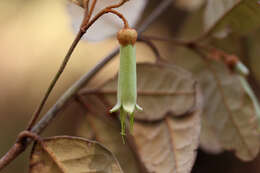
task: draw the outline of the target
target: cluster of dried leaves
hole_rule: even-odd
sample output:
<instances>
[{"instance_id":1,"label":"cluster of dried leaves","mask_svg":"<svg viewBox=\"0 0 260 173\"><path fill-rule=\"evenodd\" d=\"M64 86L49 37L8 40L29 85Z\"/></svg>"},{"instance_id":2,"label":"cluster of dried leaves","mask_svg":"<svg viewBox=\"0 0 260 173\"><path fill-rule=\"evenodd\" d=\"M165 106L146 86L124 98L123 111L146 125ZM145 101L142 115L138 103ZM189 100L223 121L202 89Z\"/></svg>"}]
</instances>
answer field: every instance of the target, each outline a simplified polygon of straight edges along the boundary
<instances>
[{"instance_id":1,"label":"cluster of dried leaves","mask_svg":"<svg viewBox=\"0 0 260 173\"><path fill-rule=\"evenodd\" d=\"M79 124L78 135L97 140L103 144L84 139L72 137L56 137L45 139L36 143L33 148L30 167L30 172L83 172L130 173L143 172L166 173L190 173L196 158L196 152L199 146L206 151L217 154L225 150L233 151L238 158L244 161L251 161L257 156L260 147L259 132L259 117L256 105L256 101L252 99L241 81L241 76L231 72L224 63L205 59L196 60L197 55L186 50L175 51L176 56L187 57L189 65L185 64L193 73L188 72L182 68L172 64L159 62L152 64L137 64L138 92L138 104L142 106L145 111L136 113L133 133L127 135L127 144L123 145L120 133L120 125L116 115L109 115L108 111L116 101L117 77L106 82L100 87L82 90L78 99L86 111L86 121ZM252 38L246 34L254 31L260 26L260 6L257 0L208 0L203 13L206 31L203 32L201 39L206 43L242 55L240 50L223 46L231 38ZM225 40L215 40L215 36L225 36Z\"/></svg>"}]
</instances>

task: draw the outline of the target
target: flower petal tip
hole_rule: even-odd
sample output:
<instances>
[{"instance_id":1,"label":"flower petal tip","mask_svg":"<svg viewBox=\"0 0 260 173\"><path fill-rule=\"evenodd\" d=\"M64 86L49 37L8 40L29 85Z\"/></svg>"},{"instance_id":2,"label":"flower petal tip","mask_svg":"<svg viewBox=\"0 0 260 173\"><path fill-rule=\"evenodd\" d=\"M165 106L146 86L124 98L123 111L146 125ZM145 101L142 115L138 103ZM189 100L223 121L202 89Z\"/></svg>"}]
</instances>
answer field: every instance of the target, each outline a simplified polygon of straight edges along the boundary
<instances>
[{"instance_id":1,"label":"flower petal tip","mask_svg":"<svg viewBox=\"0 0 260 173\"><path fill-rule=\"evenodd\" d=\"M143 111L143 108L141 107L137 104L136 105L136 109L139 111Z\"/></svg>"},{"instance_id":2,"label":"flower petal tip","mask_svg":"<svg viewBox=\"0 0 260 173\"><path fill-rule=\"evenodd\" d=\"M121 106L121 104L117 104L108 112L112 113L120 110Z\"/></svg>"}]
</instances>

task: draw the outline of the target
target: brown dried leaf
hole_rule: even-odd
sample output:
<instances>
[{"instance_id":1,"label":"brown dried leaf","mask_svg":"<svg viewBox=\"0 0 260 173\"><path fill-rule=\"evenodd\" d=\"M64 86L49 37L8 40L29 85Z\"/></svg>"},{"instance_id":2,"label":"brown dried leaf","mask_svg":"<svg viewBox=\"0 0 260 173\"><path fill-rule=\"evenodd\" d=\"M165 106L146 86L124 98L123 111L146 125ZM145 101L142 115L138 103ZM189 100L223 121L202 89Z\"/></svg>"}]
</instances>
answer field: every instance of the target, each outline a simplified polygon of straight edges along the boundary
<instances>
[{"instance_id":1,"label":"brown dried leaf","mask_svg":"<svg viewBox=\"0 0 260 173\"><path fill-rule=\"evenodd\" d=\"M201 97L197 89L195 81L188 72L176 66L163 64L137 64L138 84L138 102L145 110L136 114L136 121L134 125L134 129L133 136L128 138L132 141L137 154L140 160L144 165L147 172L162 173L188 173L191 171L196 155L196 151L199 142L200 126L200 101ZM96 94L103 94L102 97L106 97L110 106L116 103L116 92L117 84L116 79L108 81L100 91L96 91ZM118 129L118 135L121 130Z\"/></svg>"},{"instance_id":2,"label":"brown dried leaf","mask_svg":"<svg viewBox=\"0 0 260 173\"><path fill-rule=\"evenodd\" d=\"M175 116L180 116L187 113L192 111L196 103L195 97L196 93L195 89L196 81L192 78L191 74L181 68L173 65L159 64L137 64L137 73L138 103L145 111L135 113L135 119L147 121L151 121L162 120L168 112ZM111 105L116 104L116 98L117 78L109 81L101 88L100 92L106 95L106 97Z\"/></svg>"},{"instance_id":3,"label":"brown dried leaf","mask_svg":"<svg viewBox=\"0 0 260 173\"><path fill-rule=\"evenodd\" d=\"M208 150L212 150L213 146L220 146L215 144L217 143L227 150L232 150L235 152L236 156L245 161L248 161L253 159L258 155L260 143L257 131L257 121L253 104L251 100L244 90L237 76L229 72L223 64L213 62L209 62L208 66L210 70L202 70L198 76L201 84L205 102L204 111L202 121L203 121L201 135L202 146L206 147ZM213 150L217 150L214 147Z\"/></svg>"},{"instance_id":4,"label":"brown dried leaf","mask_svg":"<svg viewBox=\"0 0 260 173\"><path fill-rule=\"evenodd\" d=\"M77 173L101 173L123 173L118 162L112 153L107 149L98 143L81 138L73 137L68 137L62 136L60 137L54 137L45 139L41 142L37 142L34 146L32 152L30 163L30 172L33 173L72 173L70 172Z\"/></svg>"},{"instance_id":5,"label":"brown dried leaf","mask_svg":"<svg viewBox=\"0 0 260 173\"><path fill-rule=\"evenodd\" d=\"M221 144L217 137L216 136L215 132L213 131L205 119L202 116L201 123L201 128L200 143L200 147L206 152L213 154L218 154L222 152L223 152L224 149L223 149Z\"/></svg>"},{"instance_id":6,"label":"brown dried leaf","mask_svg":"<svg viewBox=\"0 0 260 173\"><path fill-rule=\"evenodd\" d=\"M181 117L174 117L168 114L163 121L161 121L154 123L135 122L133 136L134 134L134 140L136 144L137 151L148 172L161 173L189 173L191 170L195 160L196 156L196 151L199 144L200 124L200 111L195 111L195 112L185 116Z\"/></svg>"},{"instance_id":7,"label":"brown dried leaf","mask_svg":"<svg viewBox=\"0 0 260 173\"><path fill-rule=\"evenodd\" d=\"M89 108L89 111L86 116L88 123L83 122L78 126L84 127L90 124L91 127L94 132L97 141L101 142L104 145L117 157L120 164L125 173L138 173L139 171L138 167L139 167L138 163L133 152L128 144L123 144L122 139L122 137L120 133L120 123L116 118L112 118L106 110L107 110L106 106L103 103L97 96L91 95L93 96L88 96L85 100L85 102ZM85 135L83 134L88 132L86 131L80 131L82 132L78 135ZM92 111L91 107L95 108Z\"/></svg>"},{"instance_id":8,"label":"brown dried leaf","mask_svg":"<svg viewBox=\"0 0 260 173\"><path fill-rule=\"evenodd\" d=\"M204 17L205 25L206 30L209 30L210 33L215 33L219 31L221 31L221 29L225 29L225 31L220 34L224 36L230 31L241 34L244 34L256 29L260 26L260 21L259 19L260 15L260 11L259 0L208 0L208 2L206 8Z\"/></svg>"}]
</instances>

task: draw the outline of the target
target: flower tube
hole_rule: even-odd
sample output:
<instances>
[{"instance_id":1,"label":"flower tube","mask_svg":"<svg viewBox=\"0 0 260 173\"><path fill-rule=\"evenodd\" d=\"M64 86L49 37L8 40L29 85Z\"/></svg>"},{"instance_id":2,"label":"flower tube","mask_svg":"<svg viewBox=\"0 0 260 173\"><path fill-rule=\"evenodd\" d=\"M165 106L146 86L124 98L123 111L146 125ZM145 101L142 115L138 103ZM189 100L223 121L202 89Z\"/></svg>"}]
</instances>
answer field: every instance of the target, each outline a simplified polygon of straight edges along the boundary
<instances>
[{"instance_id":1,"label":"flower tube","mask_svg":"<svg viewBox=\"0 0 260 173\"><path fill-rule=\"evenodd\" d=\"M134 113L135 109L141 110L143 109L139 106L138 106L136 102L137 98L137 93L136 70L136 58L135 43L137 39L137 32L133 29L132 29L126 28L128 29L123 29L119 31L117 37L120 44L120 64L118 80L117 100L117 104L109 111L112 112L119 111L120 113L121 131L121 135L125 137L125 132L126 126L127 114L130 118L130 130L132 131L134 120Z\"/></svg>"}]
</instances>

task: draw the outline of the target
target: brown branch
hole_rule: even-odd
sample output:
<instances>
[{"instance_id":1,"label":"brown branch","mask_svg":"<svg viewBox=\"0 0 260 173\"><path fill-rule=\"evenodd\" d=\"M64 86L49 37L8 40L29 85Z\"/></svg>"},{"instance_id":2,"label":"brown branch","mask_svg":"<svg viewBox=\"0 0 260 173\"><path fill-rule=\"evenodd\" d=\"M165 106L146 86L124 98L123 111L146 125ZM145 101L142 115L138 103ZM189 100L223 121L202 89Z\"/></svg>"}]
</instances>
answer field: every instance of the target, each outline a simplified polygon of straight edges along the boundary
<instances>
[{"instance_id":1,"label":"brown branch","mask_svg":"<svg viewBox=\"0 0 260 173\"><path fill-rule=\"evenodd\" d=\"M37 134L27 131L22 131L18 136L16 141L15 143L12 147L0 160L0 170L9 164L15 158L25 150L28 144L26 140L29 138L35 140L40 141L40 139Z\"/></svg>"},{"instance_id":2,"label":"brown branch","mask_svg":"<svg viewBox=\"0 0 260 173\"><path fill-rule=\"evenodd\" d=\"M80 79L65 92L58 100L49 110L36 125L32 128L31 132L38 134L39 134L51 123L53 119L55 119L57 115L68 102L75 96L77 92L91 80L103 67L119 53L119 48L117 48L114 50L99 63L89 72ZM31 140L27 139L25 145L17 144L16 142L0 161L0 171L16 158L26 149L29 144ZM143 32L148 26L160 16L163 12L168 7L172 4L172 0L163 0L160 5L156 8L144 22L138 30L139 33Z\"/></svg>"},{"instance_id":3,"label":"brown branch","mask_svg":"<svg viewBox=\"0 0 260 173\"><path fill-rule=\"evenodd\" d=\"M161 37L150 35L142 35L142 38L145 38L151 40L158 41L169 42L175 45L175 46L190 47L194 45L195 44L197 43L191 41L187 42L189 41L184 41L180 40L167 38L163 37L159 36Z\"/></svg>"},{"instance_id":4,"label":"brown branch","mask_svg":"<svg viewBox=\"0 0 260 173\"><path fill-rule=\"evenodd\" d=\"M162 61L163 61L163 60L159 51L155 44L149 39L145 37L141 36L138 36L137 42L138 41L145 43L148 47L150 47L154 54L156 58L156 60L157 62Z\"/></svg>"},{"instance_id":5,"label":"brown branch","mask_svg":"<svg viewBox=\"0 0 260 173\"><path fill-rule=\"evenodd\" d=\"M188 41L190 42L179 40L166 38L162 37L152 36L143 36L141 37L146 38L151 40L168 42L172 43L174 45L184 47L196 52L196 53L201 52L205 52L205 54L207 54L206 58L209 59L216 61L219 61L225 64L229 69L232 73L234 71L235 67L239 62L239 58L235 55L226 53L225 51L221 50L218 49L209 45L203 45L199 43L192 41Z\"/></svg>"},{"instance_id":6,"label":"brown branch","mask_svg":"<svg viewBox=\"0 0 260 173\"><path fill-rule=\"evenodd\" d=\"M100 12L90 21L89 22L89 23L82 28L82 29L86 30L91 26L102 16L108 13L110 13L114 14L120 18L123 22L124 24L124 28L128 28L129 26L127 21L122 14L112 9L106 8L104 9Z\"/></svg>"},{"instance_id":7,"label":"brown branch","mask_svg":"<svg viewBox=\"0 0 260 173\"><path fill-rule=\"evenodd\" d=\"M130 0L121 0L118 4L112 5L106 8L112 9L113 8L117 8L121 6L128 1Z\"/></svg>"},{"instance_id":8,"label":"brown branch","mask_svg":"<svg viewBox=\"0 0 260 173\"><path fill-rule=\"evenodd\" d=\"M77 35L71 46L64 59L58 71L53 79L44 96L40 103L40 104L36 109L33 115L32 114L32 119L31 119L27 128L26 128L29 132L33 126L36 122L47 100L50 94L57 82L64 70L72 54L75 49L81 38L84 34L86 32L84 32L81 30L80 30Z\"/></svg>"}]
</instances>

